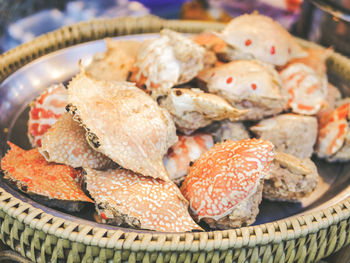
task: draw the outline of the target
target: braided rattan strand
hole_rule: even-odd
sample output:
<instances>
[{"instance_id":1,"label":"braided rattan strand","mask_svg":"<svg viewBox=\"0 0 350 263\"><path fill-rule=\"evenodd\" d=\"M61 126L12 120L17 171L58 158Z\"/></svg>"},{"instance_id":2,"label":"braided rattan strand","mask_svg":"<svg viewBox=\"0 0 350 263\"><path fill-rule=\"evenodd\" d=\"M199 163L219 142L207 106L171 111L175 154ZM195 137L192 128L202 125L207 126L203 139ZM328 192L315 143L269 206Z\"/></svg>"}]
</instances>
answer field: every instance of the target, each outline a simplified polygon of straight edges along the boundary
<instances>
[{"instance_id":1,"label":"braided rattan strand","mask_svg":"<svg viewBox=\"0 0 350 263\"><path fill-rule=\"evenodd\" d=\"M125 232L121 230L109 230L75 223L53 216L19 200L0 187L0 239L23 256L35 262L198 262L314 262L336 251L350 243L349 227L350 209L350 198L334 206L321 211L257 226L223 231L175 234ZM185 32L198 32L206 29L219 30L223 24L214 23L179 21L167 21L154 17L143 17L141 18L121 18L106 20L97 20L66 27L38 38L33 41L1 55L0 64L0 79L2 80L19 68L38 57L58 49L84 42L105 37L129 34L157 32L162 28L166 27ZM346 79L350 76L349 60L335 53L328 62L329 69ZM316 46L303 41L303 45Z\"/></svg>"}]
</instances>

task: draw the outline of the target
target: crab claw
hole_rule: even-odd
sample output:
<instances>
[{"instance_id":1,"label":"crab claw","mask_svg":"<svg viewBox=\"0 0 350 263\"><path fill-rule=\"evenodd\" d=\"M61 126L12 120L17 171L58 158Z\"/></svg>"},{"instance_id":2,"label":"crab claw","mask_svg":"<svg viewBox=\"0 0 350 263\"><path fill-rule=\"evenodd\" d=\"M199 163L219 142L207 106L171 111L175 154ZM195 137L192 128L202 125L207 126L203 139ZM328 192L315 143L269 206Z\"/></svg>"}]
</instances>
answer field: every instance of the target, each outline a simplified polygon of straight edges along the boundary
<instances>
[{"instance_id":1,"label":"crab claw","mask_svg":"<svg viewBox=\"0 0 350 263\"><path fill-rule=\"evenodd\" d=\"M85 169L86 173L86 187L92 197L94 198L98 212L103 221L109 224L119 225L126 224L132 227L158 231L173 232L182 232L202 229L193 221L188 212L188 202L184 199L176 185L172 182L166 182L162 180L138 175L128 170L121 169L102 171L98 171L90 169Z\"/></svg>"},{"instance_id":2,"label":"crab claw","mask_svg":"<svg viewBox=\"0 0 350 263\"><path fill-rule=\"evenodd\" d=\"M90 198L86 196L75 179L79 179L82 175L81 171L78 171L69 166L51 163L47 162L37 149L28 150L24 150L17 146L9 142L11 148L9 151L1 161L1 167L5 174L4 178L9 180L15 182L20 190L30 195L35 199L41 198L42 202L45 199L48 206L60 207L66 210L73 211L80 210L81 206L72 204L74 202L93 202Z\"/></svg>"},{"instance_id":3,"label":"crab claw","mask_svg":"<svg viewBox=\"0 0 350 263\"><path fill-rule=\"evenodd\" d=\"M349 103L344 103L333 111L322 115L319 120L319 130L317 142L316 152L319 157L324 158L330 157L336 153L344 144L349 129L348 125L349 113L350 108Z\"/></svg>"},{"instance_id":4,"label":"crab claw","mask_svg":"<svg viewBox=\"0 0 350 263\"><path fill-rule=\"evenodd\" d=\"M184 178L187 174L187 171L191 164L193 162L214 145L212 135L208 134L196 134L189 136L179 135L179 141L170 148L167 155L164 157L163 161L172 181L178 183L182 182Z\"/></svg>"},{"instance_id":5,"label":"crab claw","mask_svg":"<svg viewBox=\"0 0 350 263\"><path fill-rule=\"evenodd\" d=\"M285 108L286 102L286 97L281 86L280 78L276 70L270 65L252 60L236 60L211 69L204 70L196 77L205 84L210 93L216 94L224 98L235 107L242 109L249 109L249 112L241 116L241 120L258 120L264 117L276 114L280 112Z\"/></svg>"},{"instance_id":6,"label":"crab claw","mask_svg":"<svg viewBox=\"0 0 350 263\"><path fill-rule=\"evenodd\" d=\"M60 118L44 135L42 141L42 145L39 151L45 158L47 161L65 164L75 168L82 167L87 167L97 169L105 169L111 166L113 162L107 157L101 153L94 150L86 140L85 129L78 124L69 113L65 113Z\"/></svg>"},{"instance_id":7,"label":"crab claw","mask_svg":"<svg viewBox=\"0 0 350 263\"><path fill-rule=\"evenodd\" d=\"M274 158L273 146L271 142L255 139L250 140L232 141L227 141L223 143L217 144L202 155L190 168L187 176L181 187L181 190L185 197L190 203L190 210L197 220L203 220L212 226L222 228L227 228L233 226L239 226L244 223L252 223L257 215L259 201L254 199L254 208L243 207L242 213L235 213L235 208L242 209L240 205L251 197L256 193L261 197L262 187L257 191L261 179L269 169L270 164ZM245 222L240 221L245 218Z\"/></svg>"},{"instance_id":8,"label":"crab claw","mask_svg":"<svg viewBox=\"0 0 350 263\"><path fill-rule=\"evenodd\" d=\"M42 138L46 132L61 116L65 111L65 107L67 103L67 91L63 84L60 84L51 86L46 90L34 101L30 104L30 108L28 124L28 136L31 143L33 147L40 147Z\"/></svg>"},{"instance_id":9,"label":"crab claw","mask_svg":"<svg viewBox=\"0 0 350 263\"><path fill-rule=\"evenodd\" d=\"M240 117L248 112L248 110L242 110L234 108L224 99L214 94L205 93L198 89L172 88L164 99L158 99L160 106L168 110L172 116L178 130L186 134L190 134L197 129L209 125L212 121L221 120L228 118L232 120L236 120Z\"/></svg>"},{"instance_id":10,"label":"crab claw","mask_svg":"<svg viewBox=\"0 0 350 263\"><path fill-rule=\"evenodd\" d=\"M195 77L199 71L203 69L204 65L205 49L179 33L166 29L161 31L159 38L143 42L139 50L137 58L129 81L136 82L137 87L144 88L148 91L152 91L152 96L163 90L167 90L177 85L187 82Z\"/></svg>"},{"instance_id":11,"label":"crab claw","mask_svg":"<svg viewBox=\"0 0 350 263\"><path fill-rule=\"evenodd\" d=\"M284 65L293 58L297 58L307 56L307 54L290 34L290 33L274 20L266 16L255 14L246 14L233 19L232 19L222 32L217 35L223 39L227 43L242 53L251 55L256 59L269 63L280 66Z\"/></svg>"},{"instance_id":12,"label":"crab claw","mask_svg":"<svg viewBox=\"0 0 350 263\"><path fill-rule=\"evenodd\" d=\"M288 93L288 97L287 108L291 108L293 112L306 115L313 115L317 113L325 103L327 96L327 80L326 76L321 76L316 73L312 68L301 63L293 63L288 66L279 73L283 82L284 86Z\"/></svg>"}]
</instances>

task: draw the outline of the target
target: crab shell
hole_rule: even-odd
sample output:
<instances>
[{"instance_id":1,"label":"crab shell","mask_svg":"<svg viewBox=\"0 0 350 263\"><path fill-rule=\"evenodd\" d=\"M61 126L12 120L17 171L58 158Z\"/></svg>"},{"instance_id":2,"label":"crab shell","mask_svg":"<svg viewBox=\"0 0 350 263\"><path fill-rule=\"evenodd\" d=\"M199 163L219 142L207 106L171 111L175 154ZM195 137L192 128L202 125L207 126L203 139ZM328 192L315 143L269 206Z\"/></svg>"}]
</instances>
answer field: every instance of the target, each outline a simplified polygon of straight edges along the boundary
<instances>
[{"instance_id":1,"label":"crab shell","mask_svg":"<svg viewBox=\"0 0 350 263\"><path fill-rule=\"evenodd\" d=\"M232 141L227 141L223 143L217 144L206 152L198 159L188 171L188 175L182 185L181 190L186 199L190 201L190 209L196 219L209 218L217 220L227 215L239 204L254 193L261 179L268 170L271 163L274 157L273 146L271 142L255 139L250 140Z\"/></svg>"},{"instance_id":2,"label":"crab shell","mask_svg":"<svg viewBox=\"0 0 350 263\"><path fill-rule=\"evenodd\" d=\"M178 183L182 181L186 175L187 171L191 164L193 162L214 145L213 139L212 135L208 134L195 134L191 136L180 135L178 142L169 149L168 154L164 157L163 161L172 181Z\"/></svg>"},{"instance_id":3,"label":"crab shell","mask_svg":"<svg viewBox=\"0 0 350 263\"><path fill-rule=\"evenodd\" d=\"M90 169L85 169L86 173L86 185L87 189L96 202L99 215L105 222L119 225L125 223L133 227L158 231L173 232L181 232L190 231L194 229L201 230L195 223L188 213L188 203L182 196L180 191L174 183L148 177L141 176L128 170L121 169L102 171L98 171Z\"/></svg>"},{"instance_id":4,"label":"crab shell","mask_svg":"<svg viewBox=\"0 0 350 263\"><path fill-rule=\"evenodd\" d=\"M59 84L51 86L46 90L34 101L30 104L30 108L28 124L28 137L33 147L40 147L42 138L46 132L61 116L65 111L65 107L67 103L67 90L63 84Z\"/></svg>"},{"instance_id":5,"label":"crab shell","mask_svg":"<svg viewBox=\"0 0 350 263\"><path fill-rule=\"evenodd\" d=\"M163 164L162 159L169 147L173 145L177 140L175 125L167 111L158 106L157 102L144 92L136 87L133 83L112 81L96 80L83 71L76 76L69 84L68 95L68 101L73 106L70 111L74 114L74 118L79 120L88 131L88 140L95 149L104 154L121 166L143 175L165 180L169 180L167 172Z\"/></svg>"},{"instance_id":6,"label":"crab shell","mask_svg":"<svg viewBox=\"0 0 350 263\"><path fill-rule=\"evenodd\" d=\"M161 31L160 38L144 41L141 46L129 81L136 82L137 87L143 87L148 90L156 93L159 90L167 90L176 85L187 82L195 77L199 71L203 69L204 65L205 49L179 33L166 29Z\"/></svg>"},{"instance_id":7,"label":"crab shell","mask_svg":"<svg viewBox=\"0 0 350 263\"><path fill-rule=\"evenodd\" d=\"M1 167L5 174L5 178L15 182L20 190L29 194L47 198L50 199L63 201L92 202L90 198L86 196L75 179L79 179L81 176L81 172L76 170L69 166L47 162L37 149L28 150L24 150L17 146L9 142L11 148L1 161Z\"/></svg>"},{"instance_id":8,"label":"crab shell","mask_svg":"<svg viewBox=\"0 0 350 263\"><path fill-rule=\"evenodd\" d=\"M69 113L65 113L60 118L44 135L42 141L42 145L39 151L48 162L54 162L68 165L75 168L82 167L87 167L97 169L105 169L111 166L113 162L107 157L101 153L94 150L86 140L85 129L78 124Z\"/></svg>"},{"instance_id":9,"label":"crab shell","mask_svg":"<svg viewBox=\"0 0 350 263\"><path fill-rule=\"evenodd\" d=\"M205 131L210 133L213 135L214 141L215 143L222 142L226 140L230 140L234 141L246 139L250 139L251 137L247 129L243 123L241 122L233 122L229 120L222 120L224 121L216 122L206 128L205 127Z\"/></svg>"},{"instance_id":10,"label":"crab shell","mask_svg":"<svg viewBox=\"0 0 350 263\"><path fill-rule=\"evenodd\" d=\"M258 124L250 127L251 131L256 134L259 138L270 141L274 144L277 150L283 152L294 155L300 158L307 158L311 157L315 143L316 143L318 126L316 117L310 116L304 116L296 114L288 113L261 120Z\"/></svg>"},{"instance_id":11,"label":"crab shell","mask_svg":"<svg viewBox=\"0 0 350 263\"><path fill-rule=\"evenodd\" d=\"M325 75L321 76L316 73L312 68L301 63L293 63L280 72L280 75L283 82L284 87L288 93L288 97L287 108L291 108L293 112L306 115L313 115L317 113L325 103L327 96L327 78Z\"/></svg>"},{"instance_id":12,"label":"crab shell","mask_svg":"<svg viewBox=\"0 0 350 263\"><path fill-rule=\"evenodd\" d=\"M254 14L245 14L232 20L218 36L225 40L230 45L243 53L250 54L256 59L279 66L284 65L293 58L297 58L307 56L307 54L290 34L279 24L270 18L262 15Z\"/></svg>"},{"instance_id":13,"label":"crab shell","mask_svg":"<svg viewBox=\"0 0 350 263\"><path fill-rule=\"evenodd\" d=\"M131 41L133 40L125 41L115 41L111 39L107 38L105 42L107 48L106 52L96 54L93 59L91 63L86 67L86 71L94 77L98 79L110 80L121 81L126 81L136 59L137 53L140 47L141 43L138 41Z\"/></svg>"},{"instance_id":14,"label":"crab shell","mask_svg":"<svg viewBox=\"0 0 350 263\"><path fill-rule=\"evenodd\" d=\"M276 70L275 70L269 65L251 60L237 60L223 65L200 72L197 78L201 81L205 83L209 92L216 94L224 98L234 106L244 109L251 109L248 113L243 115L241 119L245 119L254 120L263 118L263 117L279 113L285 108L286 102L286 97L282 88L280 78Z\"/></svg>"},{"instance_id":15,"label":"crab shell","mask_svg":"<svg viewBox=\"0 0 350 263\"><path fill-rule=\"evenodd\" d=\"M319 131L318 135L316 151L318 156L322 158L331 156L337 152L344 144L347 134L349 130L348 123L350 106L349 103L344 103L333 111L322 115L319 120Z\"/></svg>"},{"instance_id":16,"label":"crab shell","mask_svg":"<svg viewBox=\"0 0 350 263\"><path fill-rule=\"evenodd\" d=\"M216 95L202 92L201 90L197 89L173 88L168 93L164 99L159 100L160 105L169 111L173 118L178 130L186 134L190 134L197 129L209 125L212 121L221 120L228 118L232 120L236 120L249 111L234 108L224 99Z\"/></svg>"}]
</instances>

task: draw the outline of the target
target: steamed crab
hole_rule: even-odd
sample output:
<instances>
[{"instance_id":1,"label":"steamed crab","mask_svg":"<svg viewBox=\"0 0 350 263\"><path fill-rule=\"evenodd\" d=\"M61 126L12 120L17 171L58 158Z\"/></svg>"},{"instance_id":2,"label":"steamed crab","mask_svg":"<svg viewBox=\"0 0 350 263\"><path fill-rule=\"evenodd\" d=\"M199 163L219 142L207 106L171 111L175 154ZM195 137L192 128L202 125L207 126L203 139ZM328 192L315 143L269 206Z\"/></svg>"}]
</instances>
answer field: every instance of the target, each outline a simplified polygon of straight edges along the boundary
<instances>
[{"instance_id":1,"label":"steamed crab","mask_svg":"<svg viewBox=\"0 0 350 263\"><path fill-rule=\"evenodd\" d=\"M40 147L42 138L46 132L61 116L65 111L65 107L67 103L67 90L63 84L59 84L57 85L53 85L48 88L34 101L30 104L30 108L28 124L28 136L31 143L33 147Z\"/></svg>"}]
</instances>

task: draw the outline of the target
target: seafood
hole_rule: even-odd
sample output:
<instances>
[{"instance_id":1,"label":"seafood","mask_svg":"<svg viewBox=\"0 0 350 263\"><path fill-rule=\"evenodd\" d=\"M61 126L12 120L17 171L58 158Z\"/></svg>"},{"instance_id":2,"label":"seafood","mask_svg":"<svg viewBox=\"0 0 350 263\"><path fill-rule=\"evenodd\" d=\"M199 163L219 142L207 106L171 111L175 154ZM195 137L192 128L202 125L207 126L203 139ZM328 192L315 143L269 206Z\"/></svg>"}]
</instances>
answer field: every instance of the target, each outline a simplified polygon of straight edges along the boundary
<instances>
[{"instance_id":1,"label":"seafood","mask_svg":"<svg viewBox=\"0 0 350 263\"><path fill-rule=\"evenodd\" d=\"M173 145L177 140L175 125L167 111L158 106L157 102L144 92L136 87L133 83L127 82L122 82L97 80L82 71L69 83L68 95L69 109L76 119L81 122L88 132L88 141L96 150L104 154L121 166L143 175L165 180L169 180L168 175L162 160L169 147Z\"/></svg>"},{"instance_id":2,"label":"seafood","mask_svg":"<svg viewBox=\"0 0 350 263\"><path fill-rule=\"evenodd\" d=\"M210 133L213 135L214 141L215 143L220 142L227 140L237 141L238 140L249 139L250 137L248 130L246 128L242 122L233 122L229 120L222 120L224 121L216 122L206 128L205 131Z\"/></svg>"},{"instance_id":3,"label":"seafood","mask_svg":"<svg viewBox=\"0 0 350 263\"><path fill-rule=\"evenodd\" d=\"M42 145L39 151L48 162L53 162L65 164L75 168L82 167L86 167L98 169L105 169L111 166L113 162L107 157L101 153L94 150L87 142L85 136L85 129L78 124L78 122L74 121L72 117L69 113L65 113L58 120L44 135L42 141Z\"/></svg>"},{"instance_id":4,"label":"seafood","mask_svg":"<svg viewBox=\"0 0 350 263\"><path fill-rule=\"evenodd\" d=\"M208 125L215 120L220 120L228 118L232 120L236 120L241 116L248 112L248 111L237 109L233 107L226 101L222 98L216 95L202 92L201 90L197 89L173 88L167 94L164 99L158 99L160 106L168 110L172 116L178 130L186 134L190 134L197 129Z\"/></svg>"},{"instance_id":5,"label":"seafood","mask_svg":"<svg viewBox=\"0 0 350 263\"><path fill-rule=\"evenodd\" d=\"M294 156L280 152L277 152L274 160L271 165L270 170L264 178L263 197L270 200L287 201L296 202L312 193L315 189L318 183L319 177L315 163L310 159L300 159Z\"/></svg>"},{"instance_id":6,"label":"seafood","mask_svg":"<svg viewBox=\"0 0 350 263\"><path fill-rule=\"evenodd\" d=\"M318 157L323 158L330 157L338 152L341 148L343 146L349 131L348 123L350 106L349 103L344 103L334 110L332 112L323 114L319 119L319 130L318 134L316 150ZM334 161L338 158L333 158Z\"/></svg>"},{"instance_id":7,"label":"seafood","mask_svg":"<svg viewBox=\"0 0 350 263\"><path fill-rule=\"evenodd\" d=\"M190 201L190 210L197 221L203 220L214 228L221 228L240 227L243 223L248 224L253 223L258 212L258 205L261 199L261 194L262 188L257 186L261 183L260 181L268 170L274 156L273 146L271 142L255 139L235 141L227 141L223 143L217 144L202 155L190 168L187 176L181 187L181 190L186 199ZM241 206L244 201L252 206L246 207Z\"/></svg>"},{"instance_id":8,"label":"seafood","mask_svg":"<svg viewBox=\"0 0 350 263\"><path fill-rule=\"evenodd\" d=\"M288 97L287 108L291 108L293 112L306 115L313 115L317 113L325 103L327 96L327 80L326 76L319 76L312 68L301 63L293 63L280 72L280 75L283 82L284 87L288 93Z\"/></svg>"},{"instance_id":9,"label":"seafood","mask_svg":"<svg viewBox=\"0 0 350 263\"><path fill-rule=\"evenodd\" d=\"M129 74L135 62L138 51L141 44L139 41L115 41L109 38L105 40L107 50L103 53L99 53L95 55L91 63L87 66L85 70L95 78L99 79L121 81L126 81Z\"/></svg>"},{"instance_id":10,"label":"seafood","mask_svg":"<svg viewBox=\"0 0 350 263\"><path fill-rule=\"evenodd\" d=\"M143 42L139 50L130 79L130 81L135 82L137 86L153 92L151 92L153 97L157 94L166 91L176 85L178 85L189 81L195 77L199 71L203 69L204 65L205 49L179 33L166 29L165 29L160 32L160 37L156 39L150 40Z\"/></svg>"},{"instance_id":11,"label":"seafood","mask_svg":"<svg viewBox=\"0 0 350 263\"><path fill-rule=\"evenodd\" d=\"M280 78L277 72L270 65L259 63L261 62L250 60L237 60L217 67L201 71L197 77L200 81L206 84L206 87L210 93L216 94L226 99L233 106L242 109L249 109L248 113L242 115L241 120L258 120L264 117L276 114L282 111L285 107L287 102L286 97L282 88Z\"/></svg>"},{"instance_id":12,"label":"seafood","mask_svg":"<svg viewBox=\"0 0 350 263\"><path fill-rule=\"evenodd\" d=\"M115 225L128 225L132 227L159 231L172 232L182 232L202 229L193 221L188 212L188 202L182 197L181 193L174 183L148 177L141 176L128 170L121 169L102 171L98 171L91 169L85 169L86 173L86 185L87 189L96 202L96 208L103 222Z\"/></svg>"},{"instance_id":13,"label":"seafood","mask_svg":"<svg viewBox=\"0 0 350 263\"><path fill-rule=\"evenodd\" d=\"M42 137L46 132L61 116L65 111L65 107L67 103L67 90L63 84L59 84L51 86L46 90L34 101L30 104L30 108L28 124L28 136L31 143L33 147L40 147L41 143Z\"/></svg>"},{"instance_id":14,"label":"seafood","mask_svg":"<svg viewBox=\"0 0 350 263\"><path fill-rule=\"evenodd\" d=\"M276 65L282 66L292 59L307 56L307 54L290 34L279 24L270 18L262 15L254 14L245 14L234 19L228 24L222 32L217 34L221 38L228 44L239 51L241 53L250 55L259 60Z\"/></svg>"},{"instance_id":15,"label":"seafood","mask_svg":"<svg viewBox=\"0 0 350 263\"><path fill-rule=\"evenodd\" d=\"M316 118L311 116L305 116L289 113L291 114L283 114L260 121L259 123L251 127L250 130L256 134L259 138L270 141L275 145L278 151L290 154L302 159L311 157L317 137L317 131L318 127Z\"/></svg>"},{"instance_id":16,"label":"seafood","mask_svg":"<svg viewBox=\"0 0 350 263\"><path fill-rule=\"evenodd\" d=\"M1 161L1 168L4 172L4 178L16 184L18 189L28 194L34 199L44 203L49 206L54 207L58 207L70 211L78 211L82 208L84 203L92 203L91 199L85 195L79 185L75 180L81 178L81 171L78 171L66 165L56 164L47 162L37 149L28 150L24 150L17 146L9 142L11 148L9 151Z\"/></svg>"},{"instance_id":17,"label":"seafood","mask_svg":"<svg viewBox=\"0 0 350 263\"><path fill-rule=\"evenodd\" d=\"M195 134L191 136L180 135L177 143L172 146L169 150L167 155L163 159L165 166L170 176L171 180L178 184L183 181L185 176L187 175L187 171L190 166L190 164L200 157L200 156L214 145L213 136L209 134Z\"/></svg>"}]
</instances>

